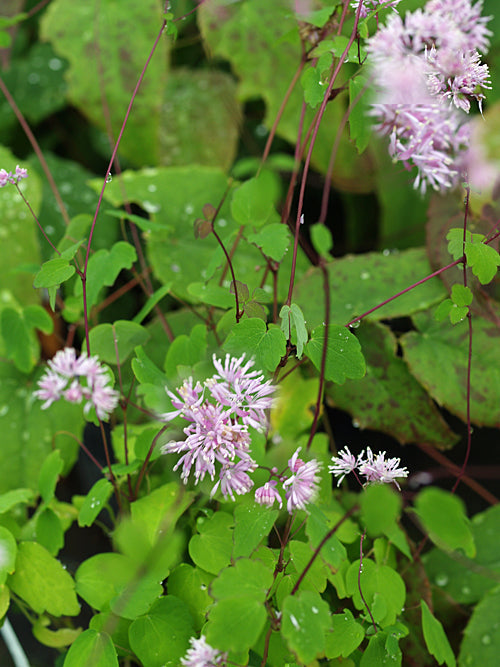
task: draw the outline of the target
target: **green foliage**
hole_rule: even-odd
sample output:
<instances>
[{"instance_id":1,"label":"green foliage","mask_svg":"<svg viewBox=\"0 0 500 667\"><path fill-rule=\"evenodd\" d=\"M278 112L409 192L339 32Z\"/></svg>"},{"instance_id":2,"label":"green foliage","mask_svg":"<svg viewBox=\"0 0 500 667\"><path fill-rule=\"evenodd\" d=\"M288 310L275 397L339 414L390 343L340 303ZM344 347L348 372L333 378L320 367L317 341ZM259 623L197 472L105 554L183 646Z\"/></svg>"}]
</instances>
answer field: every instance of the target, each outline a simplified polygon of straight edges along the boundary
<instances>
[{"instance_id":1,"label":"green foliage","mask_svg":"<svg viewBox=\"0 0 500 667\"><path fill-rule=\"evenodd\" d=\"M70 575L63 567L46 549L36 542L19 542L14 572L8 579L9 586L13 592L21 598L38 614L46 612L57 617L64 615L73 616L77 615L80 609L75 592L75 583Z\"/></svg>"},{"instance_id":2,"label":"green foliage","mask_svg":"<svg viewBox=\"0 0 500 667\"><path fill-rule=\"evenodd\" d=\"M214 514L210 519L200 517L197 521L197 527L199 534L194 534L189 543L189 554L195 564L202 569L212 574L218 574L222 568L226 567L230 562L233 546L233 539L232 535L234 522L232 517L226 513L219 512Z\"/></svg>"},{"instance_id":3,"label":"green foliage","mask_svg":"<svg viewBox=\"0 0 500 667\"><path fill-rule=\"evenodd\" d=\"M281 328L288 341L292 338L292 331L294 331L297 350L297 357L301 359L305 345L308 339L308 333L305 324L304 317L301 310L296 304L292 303L291 306L285 305L281 308L279 315L282 320Z\"/></svg>"},{"instance_id":4,"label":"green foliage","mask_svg":"<svg viewBox=\"0 0 500 667\"><path fill-rule=\"evenodd\" d=\"M328 328L326 347L325 379L342 385L348 378L361 378L365 375L366 367L360 344L354 335L344 327L332 325ZM323 350L325 344L326 328L323 324L313 329L310 339L305 348L305 354L313 363L317 370L321 370Z\"/></svg>"},{"instance_id":5,"label":"green foliage","mask_svg":"<svg viewBox=\"0 0 500 667\"><path fill-rule=\"evenodd\" d=\"M425 601L421 600L422 622L422 627L425 640L430 653L434 656L440 665L444 663L449 667L455 667L456 663L455 657L453 653L441 623L434 617Z\"/></svg>"},{"instance_id":6,"label":"green foliage","mask_svg":"<svg viewBox=\"0 0 500 667\"><path fill-rule=\"evenodd\" d=\"M92 525L98 515L102 510L112 493L113 488L110 482L103 477L94 484L86 496L80 508L78 519L78 525L82 527Z\"/></svg>"},{"instance_id":7,"label":"green foliage","mask_svg":"<svg viewBox=\"0 0 500 667\"><path fill-rule=\"evenodd\" d=\"M225 351L236 357L244 353L249 357L254 357L257 366L265 370L274 370L281 359L286 353L286 338L282 331L276 326L271 324L267 326L260 318L241 319L243 320L233 326L228 337L223 345Z\"/></svg>"},{"instance_id":8,"label":"green foliage","mask_svg":"<svg viewBox=\"0 0 500 667\"><path fill-rule=\"evenodd\" d=\"M90 335L90 349L92 354L97 354L101 360L109 364L116 365L125 361L133 351L136 346L141 345L148 339L148 333L146 329L140 325L126 320L119 320L111 324L100 324L93 328Z\"/></svg>"},{"instance_id":9,"label":"green foliage","mask_svg":"<svg viewBox=\"0 0 500 667\"><path fill-rule=\"evenodd\" d=\"M462 501L455 496L436 488L429 488L422 491L417 498L415 504L415 510L418 517L426 529L433 542L445 550L451 551L461 549L468 557L474 557L476 550L471 530Z\"/></svg>"},{"instance_id":10,"label":"green foliage","mask_svg":"<svg viewBox=\"0 0 500 667\"><path fill-rule=\"evenodd\" d=\"M40 306L32 304L20 311L8 306L0 310L0 329L7 358L13 361L17 369L25 373L31 372L35 366L39 353L39 347L38 342L34 334L35 330L42 331L47 334L51 333L53 329L53 323L47 312Z\"/></svg>"},{"instance_id":11,"label":"green foliage","mask_svg":"<svg viewBox=\"0 0 500 667\"><path fill-rule=\"evenodd\" d=\"M118 662L116 650L110 636L105 633L100 633L92 629L88 629L78 636L70 648L65 658L63 667L85 667L91 664L97 667L118 667Z\"/></svg>"},{"instance_id":12,"label":"green foliage","mask_svg":"<svg viewBox=\"0 0 500 667\"><path fill-rule=\"evenodd\" d=\"M283 609L282 632L288 643L289 648L296 654L301 662L308 663L316 656L324 651L325 645L325 632L330 629L331 623L329 609L327 604L318 593L310 591L302 591L296 596L289 596L284 603Z\"/></svg>"}]
</instances>

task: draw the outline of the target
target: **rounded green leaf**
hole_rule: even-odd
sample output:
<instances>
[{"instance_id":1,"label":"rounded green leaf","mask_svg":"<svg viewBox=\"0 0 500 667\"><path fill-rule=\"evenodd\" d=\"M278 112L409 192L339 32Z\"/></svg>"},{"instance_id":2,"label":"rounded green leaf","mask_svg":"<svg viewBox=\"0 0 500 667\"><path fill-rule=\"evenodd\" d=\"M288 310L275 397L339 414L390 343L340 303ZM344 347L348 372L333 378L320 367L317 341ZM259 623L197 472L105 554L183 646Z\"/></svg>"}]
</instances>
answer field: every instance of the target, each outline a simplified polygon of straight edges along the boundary
<instances>
[{"instance_id":1,"label":"rounded green leaf","mask_svg":"<svg viewBox=\"0 0 500 667\"><path fill-rule=\"evenodd\" d=\"M97 354L103 362L114 365L124 362L132 352L136 346L141 345L150 337L147 330L142 326L131 321L123 320L119 320L111 324L108 323L95 326L90 332L90 346L92 354Z\"/></svg>"},{"instance_id":2,"label":"rounded green leaf","mask_svg":"<svg viewBox=\"0 0 500 667\"><path fill-rule=\"evenodd\" d=\"M237 505L234 512L235 521L234 532L234 543L233 558L237 558L243 556L249 556L259 546L261 542L270 532L278 516L278 511L258 505L254 501Z\"/></svg>"},{"instance_id":3,"label":"rounded green leaf","mask_svg":"<svg viewBox=\"0 0 500 667\"><path fill-rule=\"evenodd\" d=\"M498 622L500 615L500 587L497 586L484 597L476 606L465 630L465 635L460 649L459 660L460 667L466 667L470 665L477 665L490 666L497 665L500 652L500 626Z\"/></svg>"},{"instance_id":4,"label":"rounded green leaf","mask_svg":"<svg viewBox=\"0 0 500 667\"><path fill-rule=\"evenodd\" d=\"M218 600L243 596L261 601L265 600L267 591L271 586L274 580L272 570L268 569L261 561L242 558L237 560L235 564L221 571L218 577L212 582L211 589L211 596Z\"/></svg>"},{"instance_id":5,"label":"rounded green leaf","mask_svg":"<svg viewBox=\"0 0 500 667\"><path fill-rule=\"evenodd\" d=\"M267 614L264 602L259 601L252 597L244 596L240 597L233 597L221 600L214 605L209 614L209 621L204 630L207 640L210 645L223 651L242 652L254 645L262 631L266 622Z\"/></svg>"},{"instance_id":6,"label":"rounded green leaf","mask_svg":"<svg viewBox=\"0 0 500 667\"><path fill-rule=\"evenodd\" d=\"M364 599L368 605L376 622L384 627L394 624L398 615L402 612L406 596L406 591L404 581L397 572L388 566L377 564L367 558L363 558L361 577L361 588ZM360 561L356 560L350 566L346 574L346 586L348 594L353 597L354 603L357 609L367 611L359 591L358 580Z\"/></svg>"},{"instance_id":7,"label":"rounded green leaf","mask_svg":"<svg viewBox=\"0 0 500 667\"><path fill-rule=\"evenodd\" d=\"M257 367L273 372L286 351L286 338L282 331L275 325L266 326L265 322L259 318L244 319L234 325L228 337L223 345L224 350L234 356L239 356L244 353L249 357L255 357Z\"/></svg>"},{"instance_id":8,"label":"rounded green leaf","mask_svg":"<svg viewBox=\"0 0 500 667\"><path fill-rule=\"evenodd\" d=\"M286 638L288 646L298 657L301 662L308 664L315 658L321 655L325 649L325 632L329 627L331 623L329 606L317 593L310 591L304 591L296 596L288 596L283 605L283 615L281 629L282 635Z\"/></svg>"},{"instance_id":9,"label":"rounded green leaf","mask_svg":"<svg viewBox=\"0 0 500 667\"><path fill-rule=\"evenodd\" d=\"M230 563L233 546L233 518L228 514L222 512L218 512L209 519L205 518L198 519L197 523L197 527L200 533L192 537L188 546L190 556L197 566L210 573L216 574Z\"/></svg>"},{"instance_id":10,"label":"rounded green leaf","mask_svg":"<svg viewBox=\"0 0 500 667\"><path fill-rule=\"evenodd\" d=\"M35 542L21 542L18 546L18 551L14 574L9 577L8 583L13 592L20 597L38 614L46 612L54 616L76 616L80 610L75 591L75 583L71 576L55 558L42 546Z\"/></svg>"},{"instance_id":11,"label":"rounded green leaf","mask_svg":"<svg viewBox=\"0 0 500 667\"><path fill-rule=\"evenodd\" d=\"M396 526L396 522L401 512L401 500L399 496L389 485L381 484L375 484L367 487L362 493L360 498L361 514L364 526L370 536L375 536L385 534Z\"/></svg>"},{"instance_id":12,"label":"rounded green leaf","mask_svg":"<svg viewBox=\"0 0 500 667\"><path fill-rule=\"evenodd\" d=\"M136 619L129 628L129 639L131 647L140 660L144 667L177 667L180 663L180 659L186 652L189 646L189 639L195 632L192 619L187 606L183 601L172 595L168 595L155 602L147 614Z\"/></svg>"},{"instance_id":13,"label":"rounded green leaf","mask_svg":"<svg viewBox=\"0 0 500 667\"><path fill-rule=\"evenodd\" d=\"M447 551L462 549L465 554L471 558L475 557L476 549L469 521L465 512L463 501L453 494L437 488L429 488L423 490L417 497L415 504L415 510L425 529L434 543L441 548Z\"/></svg>"},{"instance_id":14,"label":"rounded green leaf","mask_svg":"<svg viewBox=\"0 0 500 667\"><path fill-rule=\"evenodd\" d=\"M107 502L113 491L112 485L107 479L102 478L94 484L85 498L79 512L78 520L78 524L80 527L89 526L93 523Z\"/></svg>"},{"instance_id":15,"label":"rounded green leaf","mask_svg":"<svg viewBox=\"0 0 500 667\"><path fill-rule=\"evenodd\" d=\"M325 370L325 379L342 385L347 378L354 379L362 378L366 371L366 364L361 350L361 346L357 338L344 327L336 325L331 325L328 331L327 348ZM320 371L326 328L323 324L312 330L311 338L305 347L305 354L313 363L316 368Z\"/></svg>"},{"instance_id":16,"label":"rounded green leaf","mask_svg":"<svg viewBox=\"0 0 500 667\"><path fill-rule=\"evenodd\" d=\"M75 272L75 267L69 263L69 261L61 257L57 257L44 263L39 271L36 275L32 285L36 288L47 288L57 286L69 279Z\"/></svg>"},{"instance_id":17,"label":"rounded green leaf","mask_svg":"<svg viewBox=\"0 0 500 667\"><path fill-rule=\"evenodd\" d=\"M70 648L64 660L63 667L118 667L118 661L115 647L109 635L105 633L100 633L92 629L88 629L78 636Z\"/></svg>"},{"instance_id":18,"label":"rounded green leaf","mask_svg":"<svg viewBox=\"0 0 500 667\"><path fill-rule=\"evenodd\" d=\"M452 650L441 623L434 617L425 601L421 599L422 623L422 628L426 644L430 654L434 656L440 665L444 662L449 667L455 667L456 663L455 657Z\"/></svg>"},{"instance_id":19,"label":"rounded green leaf","mask_svg":"<svg viewBox=\"0 0 500 667\"><path fill-rule=\"evenodd\" d=\"M37 541L43 546L55 557L64 544L64 532L59 518L52 509L47 507L38 514L36 521L36 535Z\"/></svg>"},{"instance_id":20,"label":"rounded green leaf","mask_svg":"<svg viewBox=\"0 0 500 667\"><path fill-rule=\"evenodd\" d=\"M173 570L168 579L168 589L169 593L184 601L188 607L192 617L195 628L199 632L206 620L206 616L209 606L213 604L213 599L208 592L213 576L198 568L193 567L186 563L182 563Z\"/></svg>"},{"instance_id":21,"label":"rounded green leaf","mask_svg":"<svg viewBox=\"0 0 500 667\"><path fill-rule=\"evenodd\" d=\"M49 503L53 499L58 478L62 471L64 466L59 450L54 450L45 460L41 468L39 478L39 491L42 498L45 503Z\"/></svg>"}]
</instances>

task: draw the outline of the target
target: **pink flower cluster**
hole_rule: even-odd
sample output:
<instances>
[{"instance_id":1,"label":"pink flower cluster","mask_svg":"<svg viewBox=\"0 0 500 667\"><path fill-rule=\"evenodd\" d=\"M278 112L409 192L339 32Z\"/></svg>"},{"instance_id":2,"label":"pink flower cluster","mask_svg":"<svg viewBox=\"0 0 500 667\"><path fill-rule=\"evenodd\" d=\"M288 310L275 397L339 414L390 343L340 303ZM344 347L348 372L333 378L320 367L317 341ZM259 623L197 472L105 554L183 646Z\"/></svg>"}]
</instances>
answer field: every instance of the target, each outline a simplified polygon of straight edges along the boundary
<instances>
[{"instance_id":1,"label":"pink flower cluster","mask_svg":"<svg viewBox=\"0 0 500 667\"><path fill-rule=\"evenodd\" d=\"M214 354L213 363L217 372L202 384L189 378L177 390L178 395L168 390L174 410L159 417L165 421L169 421L179 416L190 423L183 429L187 439L166 443L161 450L164 454L183 453L173 470L182 466L181 478L186 484L193 466L195 483L202 481L207 473L213 481L217 472L218 479L212 491L213 496L219 487L225 498L247 493L254 485L249 475L258 466L251 456L249 426L263 432L268 426L266 412L272 406L275 387L257 371L252 369L254 362L250 360L245 362L245 354L239 358L226 356L224 364Z\"/></svg>"},{"instance_id":2,"label":"pink flower cluster","mask_svg":"<svg viewBox=\"0 0 500 667\"><path fill-rule=\"evenodd\" d=\"M244 495L252 489L254 483L250 476L258 466L252 457L249 427L263 432L268 426L267 412L272 406L275 387L253 368L254 361L245 361L245 355L235 358L227 354L223 364L214 354L213 363L217 372L202 384L189 377L177 390L177 394L166 389L175 410L159 416L166 422L180 416L190 424L183 429L186 439L169 442L162 447L162 454L179 453L183 454L173 469L182 468L181 478L186 484L193 469L195 485L208 474L212 481L217 477L211 496L219 489L224 497L234 500L236 495ZM320 464L314 460L305 463L298 457L300 447L288 462L288 469L279 476L277 469L272 469L270 481L255 491L255 502L271 507L276 501L282 508L283 501L277 487L278 482L282 484L289 512L306 507L316 495Z\"/></svg>"},{"instance_id":3,"label":"pink flower cluster","mask_svg":"<svg viewBox=\"0 0 500 667\"><path fill-rule=\"evenodd\" d=\"M367 48L372 65L373 77L377 98L371 112L376 119L376 129L382 134L390 137L389 152L395 162L402 161L407 170L416 165L418 172L414 185L424 193L428 185L440 192L455 186L463 176L463 166L471 131L463 112L469 113L472 100L476 100L480 109L490 82L488 66L482 63L479 51L487 51L491 33L486 26L491 17L481 17L482 0L473 5L471 0L430 0L423 9L407 12L403 20L397 13L388 17L387 23L368 42Z\"/></svg>"},{"instance_id":4,"label":"pink flower cluster","mask_svg":"<svg viewBox=\"0 0 500 667\"><path fill-rule=\"evenodd\" d=\"M227 661L227 654L223 654L218 650L211 647L207 642L203 635L198 639L191 637L190 642L191 646L188 650L184 658L181 659L181 664L185 667L219 667Z\"/></svg>"},{"instance_id":5,"label":"pink flower cluster","mask_svg":"<svg viewBox=\"0 0 500 667\"><path fill-rule=\"evenodd\" d=\"M88 414L93 406L99 419L107 420L118 404L119 394L109 386L109 377L106 370L99 362L97 356L90 357L83 355L77 358L75 348L66 348L57 352L53 359L48 362L49 368L38 382L39 389L33 395L44 402L41 409L47 409L53 402L63 399L71 403L79 404L85 400L84 413Z\"/></svg>"},{"instance_id":6,"label":"pink flower cluster","mask_svg":"<svg viewBox=\"0 0 500 667\"><path fill-rule=\"evenodd\" d=\"M288 461L288 469L291 474L288 478L286 474L278 475L276 469L272 470L273 475L277 476L283 487L287 504L287 509L290 514L295 510L306 510L306 506L315 499L318 490L320 463L315 459L305 462L298 457L301 450L300 446ZM272 479L255 491L255 499L257 503L272 507L275 501L282 507L282 499L277 487L279 482Z\"/></svg>"},{"instance_id":7,"label":"pink flower cluster","mask_svg":"<svg viewBox=\"0 0 500 667\"><path fill-rule=\"evenodd\" d=\"M4 169L0 169L0 187L5 187L9 183L13 184L17 184L22 178L27 178L28 174L27 169L22 168L17 164L14 174L13 172L8 172Z\"/></svg>"},{"instance_id":8,"label":"pink flower cluster","mask_svg":"<svg viewBox=\"0 0 500 667\"><path fill-rule=\"evenodd\" d=\"M366 460L364 457L364 449L356 458L346 446L343 450L339 451L337 456L332 458L332 465L329 466L329 472L338 478L338 486L341 483L346 475L353 471L357 478L357 474L365 477L366 483L393 483L400 489L397 478L404 478L408 476L408 470L405 468L400 468L400 458L393 458L385 459L385 452L379 452L375 457L369 446L366 451Z\"/></svg>"}]
</instances>

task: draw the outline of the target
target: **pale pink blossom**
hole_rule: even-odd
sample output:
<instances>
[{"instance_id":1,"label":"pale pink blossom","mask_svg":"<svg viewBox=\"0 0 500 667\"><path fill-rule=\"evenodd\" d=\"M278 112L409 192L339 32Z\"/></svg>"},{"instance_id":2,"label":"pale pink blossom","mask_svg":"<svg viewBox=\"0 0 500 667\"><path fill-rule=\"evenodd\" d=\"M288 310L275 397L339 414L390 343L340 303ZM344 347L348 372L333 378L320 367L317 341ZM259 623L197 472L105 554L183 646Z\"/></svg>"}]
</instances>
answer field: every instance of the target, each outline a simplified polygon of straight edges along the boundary
<instances>
[{"instance_id":1,"label":"pale pink blossom","mask_svg":"<svg viewBox=\"0 0 500 667\"><path fill-rule=\"evenodd\" d=\"M265 505L271 508L276 500L277 501L281 509L282 505L282 500L280 495L277 489L277 481L273 480L270 480L261 487L257 488L255 492L255 501L259 504Z\"/></svg>"},{"instance_id":2,"label":"pale pink blossom","mask_svg":"<svg viewBox=\"0 0 500 667\"><path fill-rule=\"evenodd\" d=\"M337 456L332 458L332 465L328 465L328 471L339 478L337 485L340 485L346 475L352 472L357 468L358 462L358 457L356 457L352 454L347 446L344 449L339 451Z\"/></svg>"},{"instance_id":3,"label":"pale pink blossom","mask_svg":"<svg viewBox=\"0 0 500 667\"><path fill-rule=\"evenodd\" d=\"M227 659L227 655L209 645L206 641L205 637L203 635L198 639L193 637L189 640L191 645L186 654L181 660L181 664L185 667L219 667L225 663Z\"/></svg>"},{"instance_id":4,"label":"pale pink blossom","mask_svg":"<svg viewBox=\"0 0 500 667\"><path fill-rule=\"evenodd\" d=\"M400 463L400 458L385 458L385 452L380 452L375 456L369 446L366 451L366 458L364 458L364 450L356 457L350 453L349 449L345 447L345 451L340 451L336 457L332 457L332 465L329 466L329 472L339 478L338 485L349 472L356 472L365 478L367 484L374 483L393 483L400 489L397 479L408 477L408 469L399 467Z\"/></svg>"},{"instance_id":5,"label":"pale pink blossom","mask_svg":"<svg viewBox=\"0 0 500 667\"><path fill-rule=\"evenodd\" d=\"M318 490L320 464L317 460L313 459L305 463L298 457L301 448L299 447L288 462L288 466L292 474L282 485L286 491L287 509L290 514L297 509L306 510L306 506L316 498Z\"/></svg>"}]
</instances>

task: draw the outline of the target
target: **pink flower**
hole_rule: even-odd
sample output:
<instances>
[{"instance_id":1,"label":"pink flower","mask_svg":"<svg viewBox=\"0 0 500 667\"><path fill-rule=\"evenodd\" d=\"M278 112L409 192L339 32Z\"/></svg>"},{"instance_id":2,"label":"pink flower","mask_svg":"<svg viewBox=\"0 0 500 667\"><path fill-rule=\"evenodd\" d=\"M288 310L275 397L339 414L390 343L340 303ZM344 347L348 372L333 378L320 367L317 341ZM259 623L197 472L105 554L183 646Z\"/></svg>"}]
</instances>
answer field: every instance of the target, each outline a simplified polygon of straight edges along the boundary
<instances>
[{"instance_id":1,"label":"pink flower","mask_svg":"<svg viewBox=\"0 0 500 667\"><path fill-rule=\"evenodd\" d=\"M45 401L41 409L47 409L53 402L62 398L71 403L81 403L85 398L84 415L88 414L92 407L95 407L97 416L102 420L106 420L118 405L119 393L112 389L105 369L99 362L97 357L88 357L84 355L77 358L76 351L72 348L66 348L57 353L48 363L49 367L38 382L39 389L34 392L35 397Z\"/></svg>"},{"instance_id":2,"label":"pink flower","mask_svg":"<svg viewBox=\"0 0 500 667\"><path fill-rule=\"evenodd\" d=\"M395 7L398 5L401 0L364 0L363 5L360 11L359 15L360 19L364 18L371 12L378 8L384 8L391 7L396 11ZM357 10L359 5L360 0L355 0L351 3L351 7L355 10Z\"/></svg>"},{"instance_id":3,"label":"pink flower","mask_svg":"<svg viewBox=\"0 0 500 667\"><path fill-rule=\"evenodd\" d=\"M332 465L328 466L328 471L334 475L339 477L337 485L339 486L343 480L345 476L356 469L359 460L351 453L348 447L344 447L345 451L339 451L337 457L332 457Z\"/></svg>"},{"instance_id":4,"label":"pink flower","mask_svg":"<svg viewBox=\"0 0 500 667\"><path fill-rule=\"evenodd\" d=\"M385 452L379 452L374 459L374 455L369 447L367 449L367 460L359 463L359 470L360 474L366 477L367 482L394 483L400 491L400 487L396 479L409 476L407 468L399 468L400 458L392 458L385 460Z\"/></svg>"},{"instance_id":5,"label":"pink flower","mask_svg":"<svg viewBox=\"0 0 500 667\"><path fill-rule=\"evenodd\" d=\"M21 168L18 164L15 170L15 174L8 172L4 169L0 169L0 187L5 187L9 183L13 184L17 184L21 178L27 178L28 174L27 169Z\"/></svg>"},{"instance_id":6,"label":"pink flower","mask_svg":"<svg viewBox=\"0 0 500 667\"><path fill-rule=\"evenodd\" d=\"M272 395L276 388L257 371L251 370L255 362L245 360L244 355L238 358L226 356L224 364L214 355L213 362L217 372L202 384L189 377L174 393L167 389L174 410L164 414L160 417L167 422L179 416L189 423L184 429L185 439L170 441L162 447L162 454L183 453L173 470L182 467L181 478L186 484L194 466L195 483L202 481L207 473L213 481L219 467L219 478L212 491L212 495L220 488L224 496L234 498L234 494L245 494L254 486L249 474L257 467L250 454L250 427L263 431L267 426L266 410L272 406Z\"/></svg>"},{"instance_id":7,"label":"pink flower","mask_svg":"<svg viewBox=\"0 0 500 667\"><path fill-rule=\"evenodd\" d=\"M296 509L300 509L305 510L307 504L311 502L316 497L318 489L320 465L315 459L305 463L297 457L301 449L300 446L289 461L288 465L293 474L282 484L286 491L287 509L290 514Z\"/></svg>"},{"instance_id":8,"label":"pink flower","mask_svg":"<svg viewBox=\"0 0 500 667\"><path fill-rule=\"evenodd\" d=\"M181 659L181 664L185 667L220 667L227 659L227 654L223 654L218 650L211 647L206 641L205 637L202 635L199 640L193 637L190 640L191 647L187 652L184 658Z\"/></svg>"},{"instance_id":9,"label":"pink flower","mask_svg":"<svg viewBox=\"0 0 500 667\"><path fill-rule=\"evenodd\" d=\"M22 168L18 165L17 164L15 171L15 176L18 182L21 178L27 178L28 174L27 169L23 168Z\"/></svg>"},{"instance_id":10,"label":"pink flower","mask_svg":"<svg viewBox=\"0 0 500 667\"><path fill-rule=\"evenodd\" d=\"M5 187L9 181L10 176L11 178L11 173L6 171L5 169L0 169L0 187Z\"/></svg>"},{"instance_id":11,"label":"pink flower","mask_svg":"<svg viewBox=\"0 0 500 667\"><path fill-rule=\"evenodd\" d=\"M279 507L282 508L282 500L280 495L276 488L278 481L272 480L267 482L261 487L257 488L255 492L255 501L260 504L265 505L271 508L276 500L279 504Z\"/></svg>"},{"instance_id":12,"label":"pink flower","mask_svg":"<svg viewBox=\"0 0 500 667\"><path fill-rule=\"evenodd\" d=\"M46 402L41 406L43 410L46 409L54 402L58 400L62 397L62 393L67 384L67 379L48 369L38 382L39 389L32 394L37 398Z\"/></svg>"}]
</instances>

